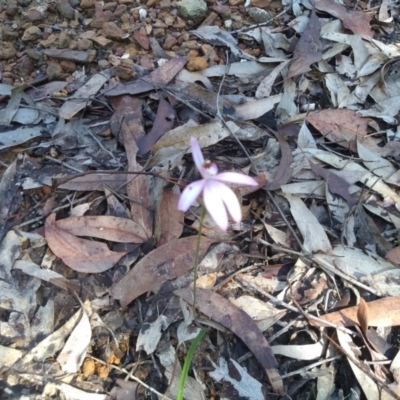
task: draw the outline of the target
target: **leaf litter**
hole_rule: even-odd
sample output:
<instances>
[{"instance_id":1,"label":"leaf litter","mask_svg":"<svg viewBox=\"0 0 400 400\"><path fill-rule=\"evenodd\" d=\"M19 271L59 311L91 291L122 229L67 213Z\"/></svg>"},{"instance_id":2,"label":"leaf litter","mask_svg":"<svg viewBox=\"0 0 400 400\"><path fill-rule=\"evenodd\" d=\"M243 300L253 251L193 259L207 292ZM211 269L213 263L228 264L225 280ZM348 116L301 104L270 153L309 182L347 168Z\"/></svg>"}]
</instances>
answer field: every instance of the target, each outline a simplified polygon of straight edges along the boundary
<instances>
[{"instance_id":1,"label":"leaf litter","mask_svg":"<svg viewBox=\"0 0 400 400\"><path fill-rule=\"evenodd\" d=\"M398 27L397 8L390 2L288 1L212 4L206 15L194 19L170 2L147 2L139 7L128 1L104 5L83 0L72 7L70 2L34 4L8 2L3 11L0 86L0 277L2 389L10 399L23 395L83 399L176 397L186 346L199 331L196 321L207 327L206 337L196 350L185 391L186 398L303 398L347 397L355 390L367 399L399 399L398 367L400 254L399 133ZM235 188L244 216L242 223L229 222L228 232L222 232L206 217L199 249L199 273L196 303L193 299L193 270L202 200L194 203L186 213L177 210L178 197L187 184L197 179L190 149L190 138L196 138L205 155L222 170L252 175L260 185L254 188ZM42 23L45 15L53 29ZM22 33L20 44L12 42ZM60 378L67 372L73 379Z\"/></svg>"}]
</instances>

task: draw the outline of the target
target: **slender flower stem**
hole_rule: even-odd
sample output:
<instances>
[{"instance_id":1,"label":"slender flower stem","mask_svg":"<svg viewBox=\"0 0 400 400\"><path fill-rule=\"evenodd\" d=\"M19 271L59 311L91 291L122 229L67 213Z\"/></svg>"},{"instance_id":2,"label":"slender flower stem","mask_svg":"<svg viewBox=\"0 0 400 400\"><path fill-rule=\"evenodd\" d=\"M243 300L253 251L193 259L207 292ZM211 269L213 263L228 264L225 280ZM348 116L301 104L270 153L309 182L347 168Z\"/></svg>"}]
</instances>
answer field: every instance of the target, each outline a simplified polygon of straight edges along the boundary
<instances>
[{"instance_id":1,"label":"slender flower stem","mask_svg":"<svg viewBox=\"0 0 400 400\"><path fill-rule=\"evenodd\" d=\"M203 204L201 211L200 219L199 223L198 234L197 238L195 255L194 264L194 268L193 273L194 277L193 286L193 312L194 318L196 325L199 325L196 318L196 289L197 285L198 265L198 259L199 255L201 238L202 234L202 230L206 213L206 209Z\"/></svg>"},{"instance_id":2,"label":"slender flower stem","mask_svg":"<svg viewBox=\"0 0 400 400\"><path fill-rule=\"evenodd\" d=\"M206 329L202 328L199 333L193 341L186 356L179 383L177 396L177 400L183 400L184 387L185 385L189 370L194 353L195 350L201 340L206 332Z\"/></svg>"}]
</instances>

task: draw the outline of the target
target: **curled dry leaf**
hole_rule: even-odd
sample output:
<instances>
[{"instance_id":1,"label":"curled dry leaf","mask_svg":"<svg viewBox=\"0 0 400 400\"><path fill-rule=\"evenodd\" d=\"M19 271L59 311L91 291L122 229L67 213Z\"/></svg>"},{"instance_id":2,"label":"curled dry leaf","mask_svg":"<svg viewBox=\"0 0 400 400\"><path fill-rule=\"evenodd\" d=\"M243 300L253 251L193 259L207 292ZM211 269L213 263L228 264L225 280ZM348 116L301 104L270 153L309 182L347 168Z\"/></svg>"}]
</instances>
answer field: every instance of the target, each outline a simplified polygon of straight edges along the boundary
<instances>
[{"instance_id":1,"label":"curled dry leaf","mask_svg":"<svg viewBox=\"0 0 400 400\"><path fill-rule=\"evenodd\" d=\"M218 294L209 290L197 288L196 306L203 314L226 327L239 337L249 348L265 370L275 393L283 396L284 390L282 380L279 379L278 364L269 344L253 320L248 314L232 303ZM193 304L193 291L189 288L174 291L176 295L182 298L188 303Z\"/></svg>"},{"instance_id":2,"label":"curled dry leaf","mask_svg":"<svg viewBox=\"0 0 400 400\"><path fill-rule=\"evenodd\" d=\"M82 216L78 217L72 217L60 220L56 222L58 228L77 236L88 236L123 243L142 243L148 240L146 233L142 227L134 221L125 218L121 218L110 216Z\"/></svg>"},{"instance_id":3,"label":"curled dry leaf","mask_svg":"<svg viewBox=\"0 0 400 400\"><path fill-rule=\"evenodd\" d=\"M367 334L369 323L369 312L368 305L362 297L361 297L357 312L357 316L359 324L364 335L368 335Z\"/></svg>"},{"instance_id":4,"label":"curled dry leaf","mask_svg":"<svg viewBox=\"0 0 400 400\"><path fill-rule=\"evenodd\" d=\"M157 286L177 277L190 270L193 266L195 256L197 236L185 237L187 238L175 239L170 241L164 245L154 250L141 259L132 270L117 283L111 287L110 294L121 303L122 307L126 307L131 302L139 296ZM210 239L202 238L199 251L199 260L203 257L207 249L214 241Z\"/></svg>"},{"instance_id":5,"label":"curled dry leaf","mask_svg":"<svg viewBox=\"0 0 400 400\"><path fill-rule=\"evenodd\" d=\"M397 326L400 325L400 314L398 311L400 308L400 297L388 297L376 300L367 303L368 307L368 326L385 327ZM320 319L325 320L339 326L353 326L358 324L358 312L359 306L354 306L335 312L334 312L321 316ZM322 323L315 321L315 325L322 325Z\"/></svg>"},{"instance_id":6,"label":"curled dry leaf","mask_svg":"<svg viewBox=\"0 0 400 400\"><path fill-rule=\"evenodd\" d=\"M98 242L81 239L59 228L55 219L56 216L54 212L46 219L45 226L45 236L49 246L53 253L58 257L62 259L67 266L77 271L87 273L98 273L106 271L115 265L127 252L113 252L109 250L106 244Z\"/></svg>"}]
</instances>

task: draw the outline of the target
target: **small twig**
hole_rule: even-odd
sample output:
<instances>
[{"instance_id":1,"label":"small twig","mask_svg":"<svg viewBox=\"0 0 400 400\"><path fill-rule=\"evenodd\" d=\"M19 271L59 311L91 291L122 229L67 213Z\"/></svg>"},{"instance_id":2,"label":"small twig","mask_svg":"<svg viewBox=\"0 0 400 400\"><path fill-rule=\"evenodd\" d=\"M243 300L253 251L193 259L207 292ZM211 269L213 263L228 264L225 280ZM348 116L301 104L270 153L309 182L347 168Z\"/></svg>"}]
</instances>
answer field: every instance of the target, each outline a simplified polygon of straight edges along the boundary
<instances>
[{"instance_id":1,"label":"small twig","mask_svg":"<svg viewBox=\"0 0 400 400\"><path fill-rule=\"evenodd\" d=\"M237 34L246 31L251 30L255 28L259 28L265 26L269 24L273 21L282 16L290 10L290 7L285 7L284 10L279 13L269 20L268 21L256 24L241 28L237 30L229 32L231 33L229 34Z\"/></svg>"},{"instance_id":2,"label":"small twig","mask_svg":"<svg viewBox=\"0 0 400 400\"><path fill-rule=\"evenodd\" d=\"M299 374L301 374L306 371L320 365L342 358L344 356L341 354L337 355L337 356L322 360L306 366L297 370L278 377L273 378L272 381L283 379Z\"/></svg>"},{"instance_id":3,"label":"small twig","mask_svg":"<svg viewBox=\"0 0 400 400\"><path fill-rule=\"evenodd\" d=\"M329 265L311 255L305 255L302 253L298 252L271 244L267 242L262 239L259 239L259 242L276 250L299 256L304 258L318 265L322 270L327 270L331 273L340 277L348 281L354 285L359 287L379 297L381 296L377 291L363 284L354 278L345 274L335 267Z\"/></svg>"},{"instance_id":4,"label":"small twig","mask_svg":"<svg viewBox=\"0 0 400 400\"><path fill-rule=\"evenodd\" d=\"M45 156L45 159L47 159L63 166L76 172L80 173L84 172L80 169L76 168L72 166L67 163L61 161L50 156Z\"/></svg>"},{"instance_id":5,"label":"small twig","mask_svg":"<svg viewBox=\"0 0 400 400\"><path fill-rule=\"evenodd\" d=\"M194 274L193 289L193 316L195 324L200 327L200 325L197 320L196 313L196 291L197 287L198 267L199 255L201 238L202 232L202 228L204 224L204 220L206 215L206 207L203 205L201 208L201 212L197 237L196 244L194 263L193 276Z\"/></svg>"},{"instance_id":6,"label":"small twig","mask_svg":"<svg viewBox=\"0 0 400 400\"><path fill-rule=\"evenodd\" d=\"M275 305L282 306L289 310L297 313L301 313L299 309L288 304L282 301L268 293L251 282L248 282L245 284L250 286L250 287L271 300ZM309 319L316 321L325 326L333 327L333 328L341 330L346 333L353 336L359 336L358 334L344 327L334 324L330 322L317 317L313 315L306 311L304 311L304 316Z\"/></svg>"}]
</instances>

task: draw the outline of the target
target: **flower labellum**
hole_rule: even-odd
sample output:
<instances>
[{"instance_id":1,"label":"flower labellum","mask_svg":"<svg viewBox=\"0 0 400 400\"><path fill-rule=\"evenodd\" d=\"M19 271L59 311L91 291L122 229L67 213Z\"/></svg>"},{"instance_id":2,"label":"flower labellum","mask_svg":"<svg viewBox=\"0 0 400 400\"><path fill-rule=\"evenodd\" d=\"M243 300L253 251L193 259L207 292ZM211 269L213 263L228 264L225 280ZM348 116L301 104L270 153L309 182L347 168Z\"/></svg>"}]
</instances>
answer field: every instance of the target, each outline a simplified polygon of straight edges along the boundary
<instances>
[{"instance_id":1,"label":"flower labellum","mask_svg":"<svg viewBox=\"0 0 400 400\"><path fill-rule=\"evenodd\" d=\"M186 187L182 193L178 205L178 209L182 211L186 212L202 192L205 207L215 222L221 230L226 231L228 227L228 219L227 210L235 222L240 222L242 218L241 210L239 202L233 191L222 182L251 186L257 186L258 184L254 179L246 175L233 172L228 172L218 173L218 168L216 164L204 159L202 152L197 140L191 137L191 146L194 162L203 179L193 182Z\"/></svg>"}]
</instances>

